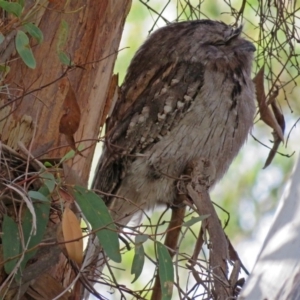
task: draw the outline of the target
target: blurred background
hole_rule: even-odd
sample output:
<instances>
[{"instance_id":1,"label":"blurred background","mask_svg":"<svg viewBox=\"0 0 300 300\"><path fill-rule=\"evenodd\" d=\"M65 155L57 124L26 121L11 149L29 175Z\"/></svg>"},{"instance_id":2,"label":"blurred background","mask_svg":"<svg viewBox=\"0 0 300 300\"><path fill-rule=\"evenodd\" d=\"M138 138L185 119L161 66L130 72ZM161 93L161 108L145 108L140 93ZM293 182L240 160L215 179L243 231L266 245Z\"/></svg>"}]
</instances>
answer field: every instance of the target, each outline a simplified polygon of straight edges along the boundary
<instances>
[{"instance_id":1,"label":"blurred background","mask_svg":"<svg viewBox=\"0 0 300 300\"><path fill-rule=\"evenodd\" d=\"M115 67L115 73L119 73L119 85L121 85L128 66L135 52L150 33L170 22L189 19L210 19L222 21L228 24L234 24L238 18L238 24L244 24L244 35L247 39L252 40L257 48L255 63L253 67L253 78L264 62L266 64L265 89L267 94L275 80L279 88L279 95L277 99L285 119L285 143L280 145L278 152L270 166L263 168L272 144L272 130L256 116L252 134L222 180L216 186L211 194L211 199L223 209L216 209L223 224L228 223L225 231L238 253L245 267L251 272L265 237L270 227L278 203L286 187L294 165L299 153L300 135L298 122L300 115L300 81L299 77L300 71L297 61L297 56L300 52L299 5L293 1L236 1L216 0L212 1L162 0L133 0L132 7L127 19L118 57ZM130 272L134 250L124 253L122 269L114 270L119 282L128 286L134 277ZM145 253L150 257L142 274L138 280L134 289L143 289L151 276L154 269L154 264L150 262L154 252L153 242L145 243ZM278 5L284 5L285 17L289 27L286 31L273 29L278 21ZM194 234L185 234L180 247L182 252L190 254L193 250L195 239ZM169 218L167 213L161 218L163 207L150 214L152 224L156 224L157 220L162 224L157 230L162 233L167 227L162 221ZM111 299L121 299L115 291L107 289L107 297ZM294 37L298 36L299 40L288 39L288 32L294 32ZM199 230L199 223L192 226L195 236ZM105 293L105 288L101 287L101 295ZM244 4L243 14L238 15ZM189 276L185 273L178 273L182 276ZM271 40L276 36L273 46Z\"/></svg>"}]
</instances>

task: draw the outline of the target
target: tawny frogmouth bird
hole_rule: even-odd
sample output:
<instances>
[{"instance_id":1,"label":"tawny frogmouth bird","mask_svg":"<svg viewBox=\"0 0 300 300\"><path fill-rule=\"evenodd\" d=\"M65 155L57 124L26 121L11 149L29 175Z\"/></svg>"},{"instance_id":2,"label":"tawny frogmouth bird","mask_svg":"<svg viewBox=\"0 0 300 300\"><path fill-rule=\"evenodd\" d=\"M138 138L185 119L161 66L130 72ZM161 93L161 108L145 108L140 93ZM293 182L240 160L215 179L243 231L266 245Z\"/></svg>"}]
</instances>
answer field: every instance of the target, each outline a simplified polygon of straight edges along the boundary
<instances>
[{"instance_id":1,"label":"tawny frogmouth bird","mask_svg":"<svg viewBox=\"0 0 300 300\"><path fill-rule=\"evenodd\" d=\"M173 203L176 196L176 181L185 171L190 162L205 158L215 166L214 182L218 181L225 173L245 141L253 123L255 90L251 78L251 67L255 48L253 44L241 37L242 27L234 28L223 23L209 20L198 20L175 23L159 29L152 34L139 49L132 60L121 88L119 97L107 124L104 149L96 171L93 188L117 196L104 196L117 223L126 224L130 219L133 213L139 210L153 209L157 203Z\"/></svg>"}]
</instances>

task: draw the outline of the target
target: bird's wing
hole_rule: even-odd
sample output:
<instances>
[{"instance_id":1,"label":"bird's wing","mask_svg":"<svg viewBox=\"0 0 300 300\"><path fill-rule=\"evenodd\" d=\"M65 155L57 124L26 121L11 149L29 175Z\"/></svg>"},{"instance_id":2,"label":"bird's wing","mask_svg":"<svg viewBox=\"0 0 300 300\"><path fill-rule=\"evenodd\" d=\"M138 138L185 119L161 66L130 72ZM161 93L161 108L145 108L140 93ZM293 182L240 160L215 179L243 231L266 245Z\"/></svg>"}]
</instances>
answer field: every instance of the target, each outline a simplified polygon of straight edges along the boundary
<instances>
[{"instance_id":1,"label":"bird's wing","mask_svg":"<svg viewBox=\"0 0 300 300\"><path fill-rule=\"evenodd\" d=\"M184 42L183 37L192 35L195 29L191 23L183 23L169 26L158 30L151 35L135 55L129 67L123 84L121 88L119 97L107 124L106 141L104 149L96 171L96 176L94 182L94 187L103 191L114 191L118 183L128 164L139 154L143 153L166 135L183 117L191 107L203 84L204 67L201 62L192 59L193 55L201 49L201 43L195 43L191 46ZM178 46L184 52L184 56L178 54ZM166 44L171 45L166 48Z\"/></svg>"},{"instance_id":2,"label":"bird's wing","mask_svg":"<svg viewBox=\"0 0 300 300\"><path fill-rule=\"evenodd\" d=\"M106 138L106 144L96 172L94 188L108 192L113 192L117 186L128 164L139 154L143 153L149 148L165 136L180 121L190 108L203 83L203 75L204 69L202 63L189 63L185 61L180 61L170 62L146 70L142 65L138 76L131 78L130 73L130 69L127 77L121 89L121 93L108 123Z\"/></svg>"},{"instance_id":3,"label":"bird's wing","mask_svg":"<svg viewBox=\"0 0 300 300\"><path fill-rule=\"evenodd\" d=\"M108 128L108 134L107 139L112 148L117 147L118 151L124 155L132 155L136 153L143 153L147 148L155 143L165 136L183 117L191 106L203 83L203 65L200 63L189 63L185 61L177 61L168 63L156 69L146 70L140 73L139 77L131 83L125 82L123 93L114 111L111 128ZM143 81L142 79L148 76L147 80Z\"/></svg>"}]
</instances>

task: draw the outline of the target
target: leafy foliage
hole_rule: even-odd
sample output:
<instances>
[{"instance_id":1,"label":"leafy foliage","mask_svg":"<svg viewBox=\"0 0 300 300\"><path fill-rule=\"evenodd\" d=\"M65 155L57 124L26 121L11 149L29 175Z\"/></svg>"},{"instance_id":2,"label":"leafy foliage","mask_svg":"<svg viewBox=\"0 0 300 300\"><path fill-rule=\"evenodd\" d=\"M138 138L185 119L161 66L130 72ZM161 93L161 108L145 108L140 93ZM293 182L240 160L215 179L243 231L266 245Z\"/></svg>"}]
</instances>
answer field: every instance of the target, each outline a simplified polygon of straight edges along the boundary
<instances>
[{"instance_id":1,"label":"leafy foliage","mask_svg":"<svg viewBox=\"0 0 300 300\"><path fill-rule=\"evenodd\" d=\"M16 17L20 17L22 12L23 7L18 3L16 2L0 1L0 7L2 8L9 13L15 15Z\"/></svg>"},{"instance_id":2,"label":"leafy foliage","mask_svg":"<svg viewBox=\"0 0 300 300\"><path fill-rule=\"evenodd\" d=\"M104 202L98 195L93 192L79 186L74 187L74 195L83 213L91 224L94 231L96 231L96 234L104 250L109 258L116 262L121 262L121 256L119 250L119 243L117 231L116 227L110 214Z\"/></svg>"},{"instance_id":3,"label":"leafy foliage","mask_svg":"<svg viewBox=\"0 0 300 300\"><path fill-rule=\"evenodd\" d=\"M26 23L24 26L24 28L32 37L36 39L36 40L40 45L43 41L43 35L42 31L34 24L32 23Z\"/></svg>"},{"instance_id":4,"label":"leafy foliage","mask_svg":"<svg viewBox=\"0 0 300 300\"><path fill-rule=\"evenodd\" d=\"M132 283L136 281L138 279L142 272L144 267L145 257L144 247L143 244L148 238L148 236L146 235L140 234L142 235L137 235L135 238L135 253L134 258L132 263L131 272L134 276Z\"/></svg>"},{"instance_id":5,"label":"leafy foliage","mask_svg":"<svg viewBox=\"0 0 300 300\"><path fill-rule=\"evenodd\" d=\"M19 282L21 275L29 259L31 259L36 253L38 249L36 246L41 242L45 232L48 221L50 209L49 192L47 189L40 189L39 194L43 196L43 200L49 200L42 203L34 203L34 210L36 218L36 224L34 222L34 217L28 208L25 209L21 222L21 232L18 226L14 219L4 214L3 227L3 252L4 260L8 262L5 263L5 270L8 275L13 271L17 274L16 278ZM35 225L36 233L34 229L33 225ZM41 193L42 190L44 194ZM12 257L17 257L13 259Z\"/></svg>"},{"instance_id":6,"label":"leafy foliage","mask_svg":"<svg viewBox=\"0 0 300 300\"><path fill-rule=\"evenodd\" d=\"M19 234L18 227L15 221L10 217L4 214L2 227L3 233L2 241L3 245L3 256L5 261L8 260L4 265L6 273L8 274L12 272L15 267L17 263L17 258L13 259L11 258L20 254L20 248L21 244Z\"/></svg>"},{"instance_id":7,"label":"leafy foliage","mask_svg":"<svg viewBox=\"0 0 300 300\"><path fill-rule=\"evenodd\" d=\"M158 242L156 244L159 264L158 265L158 269L160 281L160 285L162 290L162 300L168 300L172 298L173 287L174 275L173 267L173 263L168 251L162 243Z\"/></svg>"},{"instance_id":8,"label":"leafy foliage","mask_svg":"<svg viewBox=\"0 0 300 300\"><path fill-rule=\"evenodd\" d=\"M15 43L16 49L21 58L26 65L31 69L35 69L36 63L30 44L29 39L25 31L39 42L37 43L42 43L43 39L43 35L40 29L36 25L31 22L27 20L29 14L23 15L24 1L13 2L5 1L0 0L0 7L8 13L16 17L17 19L16 23L12 26L7 26L3 28L5 29L0 28L1 31L4 30L6 35L12 32L17 28L15 38ZM5 40L5 36L2 31L0 39L0 44ZM4 66L6 67L4 74L4 78L9 71L8 66Z\"/></svg>"},{"instance_id":9,"label":"leafy foliage","mask_svg":"<svg viewBox=\"0 0 300 300\"><path fill-rule=\"evenodd\" d=\"M30 47L29 43L29 39L26 34L22 31L18 30L17 32L16 39L16 47L17 51L24 62L27 66L33 69L36 67L36 62L31 48Z\"/></svg>"},{"instance_id":10,"label":"leafy foliage","mask_svg":"<svg viewBox=\"0 0 300 300\"><path fill-rule=\"evenodd\" d=\"M59 58L62 63L69 66L72 65L72 61L64 51L67 41L69 32L69 27L68 23L64 20L62 20L62 21L59 28L59 33L57 45L57 53Z\"/></svg>"}]
</instances>

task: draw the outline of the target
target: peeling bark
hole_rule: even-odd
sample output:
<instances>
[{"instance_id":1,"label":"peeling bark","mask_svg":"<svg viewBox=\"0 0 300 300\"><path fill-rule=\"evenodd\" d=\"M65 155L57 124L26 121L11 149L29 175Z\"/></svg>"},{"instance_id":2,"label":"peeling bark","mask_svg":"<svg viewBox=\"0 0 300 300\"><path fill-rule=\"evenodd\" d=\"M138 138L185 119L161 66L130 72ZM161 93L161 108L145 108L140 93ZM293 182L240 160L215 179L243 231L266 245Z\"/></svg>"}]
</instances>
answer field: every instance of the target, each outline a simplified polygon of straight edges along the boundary
<instances>
[{"instance_id":1,"label":"peeling bark","mask_svg":"<svg viewBox=\"0 0 300 300\"><path fill-rule=\"evenodd\" d=\"M10 68L10 72L5 79L6 97L2 95L0 101L0 135L1 143L6 144L18 152L20 143L35 157L48 159L61 157L71 150L63 134L59 133L59 121L66 110L64 106L66 95L59 90L63 78L67 78L75 94L80 110L81 119L79 123L79 127L74 136L76 146L83 145L82 156L78 155L63 169L71 174L66 181L70 184L81 182L82 186L87 184L94 151L98 136L106 99L126 16L131 6L131 0L119 1L106 0L66 1L49 1L34 18L43 33L44 41L38 46L35 41L31 39L31 46L38 66L33 70L28 68L14 50L12 37L8 42L4 57ZM56 246L47 248L47 260L43 265L43 251L38 251L35 259L29 261L25 270L34 274L34 279L16 288L12 285L10 291L5 295L5 299L11 299L15 297L25 299L29 296L35 299L51 299L71 283L74 278L74 271L60 248ZM57 48L62 20L66 21L69 26L67 41L63 50L71 59L76 67L69 68L66 73L67 66L63 66L58 57ZM60 218L49 222L48 228L52 233L51 238L57 240L57 233L54 229L59 227ZM0 271L0 287L6 276L1 265ZM68 299L67 294L59 299Z\"/></svg>"}]
</instances>

